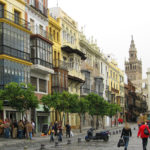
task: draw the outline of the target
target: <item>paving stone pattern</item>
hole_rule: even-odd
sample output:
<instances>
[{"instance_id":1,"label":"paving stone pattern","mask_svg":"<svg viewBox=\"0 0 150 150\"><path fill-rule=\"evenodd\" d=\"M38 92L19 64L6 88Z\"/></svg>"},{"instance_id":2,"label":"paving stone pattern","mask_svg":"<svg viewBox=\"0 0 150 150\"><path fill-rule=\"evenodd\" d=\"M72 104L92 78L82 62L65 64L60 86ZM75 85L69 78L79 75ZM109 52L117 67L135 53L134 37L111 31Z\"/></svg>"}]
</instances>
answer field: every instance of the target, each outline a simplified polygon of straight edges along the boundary
<instances>
[{"instance_id":1,"label":"paving stone pattern","mask_svg":"<svg viewBox=\"0 0 150 150\"><path fill-rule=\"evenodd\" d=\"M42 139L44 140L39 142L34 139L31 141L25 141L24 139L23 143L19 144L17 144L17 142L12 145L6 144L6 146L1 149L0 147L0 150L24 150L24 146L28 146L27 150L123 150L124 148L122 147L118 148L117 145L117 143L119 139L121 134L119 131L121 129L116 129L112 131L111 130L111 135L109 141L107 142L105 142L102 140L95 141L85 142L84 138L85 136L85 134L79 135L77 135L71 138L71 144L67 144L69 138L63 138L63 142L59 142L57 147L56 145L55 147L55 142L49 142L49 138ZM132 127L132 132L133 134L131 138L130 138L128 150L142 150L142 142L140 138L137 138L137 133L138 131L137 126L135 130L133 129L136 127ZM45 149L41 149L41 144L43 144L45 145ZM82 138L80 143L78 143L78 138L80 137ZM150 149L150 140L147 148L148 149ZM55 141L57 141L56 138Z\"/></svg>"}]
</instances>

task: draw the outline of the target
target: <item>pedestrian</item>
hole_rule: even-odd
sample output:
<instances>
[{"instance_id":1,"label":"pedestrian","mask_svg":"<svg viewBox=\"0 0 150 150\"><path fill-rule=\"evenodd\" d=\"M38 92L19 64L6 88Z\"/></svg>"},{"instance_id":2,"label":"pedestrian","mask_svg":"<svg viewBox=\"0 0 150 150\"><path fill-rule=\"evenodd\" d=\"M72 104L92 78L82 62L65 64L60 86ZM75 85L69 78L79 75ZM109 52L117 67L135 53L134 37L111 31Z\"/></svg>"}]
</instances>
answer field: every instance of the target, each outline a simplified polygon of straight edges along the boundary
<instances>
[{"instance_id":1,"label":"pedestrian","mask_svg":"<svg viewBox=\"0 0 150 150\"><path fill-rule=\"evenodd\" d=\"M32 122L31 124L28 120L25 127L26 127L26 138L28 139L29 136L30 140L32 140L32 131L33 127L32 126Z\"/></svg>"},{"instance_id":2,"label":"pedestrian","mask_svg":"<svg viewBox=\"0 0 150 150\"><path fill-rule=\"evenodd\" d=\"M32 120L31 122L32 126L32 136L34 136L35 132L36 128L35 130L35 123L33 119Z\"/></svg>"},{"instance_id":3,"label":"pedestrian","mask_svg":"<svg viewBox=\"0 0 150 150\"><path fill-rule=\"evenodd\" d=\"M58 135L58 141L61 141L62 143L62 127L60 123L59 122L58 128L58 132L59 130Z\"/></svg>"},{"instance_id":4,"label":"pedestrian","mask_svg":"<svg viewBox=\"0 0 150 150\"><path fill-rule=\"evenodd\" d=\"M66 127L66 139L68 135L70 139L70 135L71 127L69 124L69 123L68 121L65 127Z\"/></svg>"},{"instance_id":5,"label":"pedestrian","mask_svg":"<svg viewBox=\"0 0 150 150\"><path fill-rule=\"evenodd\" d=\"M55 136L57 136L58 125L57 121L55 121L54 126Z\"/></svg>"},{"instance_id":6,"label":"pedestrian","mask_svg":"<svg viewBox=\"0 0 150 150\"><path fill-rule=\"evenodd\" d=\"M5 138L9 138L10 134L10 123L8 119L6 117L4 124L4 132Z\"/></svg>"},{"instance_id":7,"label":"pedestrian","mask_svg":"<svg viewBox=\"0 0 150 150\"><path fill-rule=\"evenodd\" d=\"M148 143L148 139L150 132L149 128L146 122L145 123L143 122L141 126L140 125L137 137L139 137L140 136L142 140L143 150L147 150L147 148L146 148ZM147 132L147 133L146 134L146 132Z\"/></svg>"},{"instance_id":8,"label":"pedestrian","mask_svg":"<svg viewBox=\"0 0 150 150\"><path fill-rule=\"evenodd\" d=\"M54 131L55 133L54 129L54 125L51 127L50 125L49 129L50 141L51 142L55 141L54 140Z\"/></svg>"},{"instance_id":9,"label":"pedestrian","mask_svg":"<svg viewBox=\"0 0 150 150\"><path fill-rule=\"evenodd\" d=\"M21 139L22 139L24 127L23 122L21 119L18 124L18 138Z\"/></svg>"},{"instance_id":10,"label":"pedestrian","mask_svg":"<svg viewBox=\"0 0 150 150\"><path fill-rule=\"evenodd\" d=\"M129 137L133 136L132 135L132 133L131 128L130 128L128 123L125 123L125 125L123 129L122 128L121 139L123 137L125 144L124 150L127 150L128 145L129 141Z\"/></svg>"},{"instance_id":11,"label":"pedestrian","mask_svg":"<svg viewBox=\"0 0 150 150\"><path fill-rule=\"evenodd\" d=\"M16 120L13 122L12 129L12 138L17 138L17 134L18 124Z\"/></svg>"}]
</instances>

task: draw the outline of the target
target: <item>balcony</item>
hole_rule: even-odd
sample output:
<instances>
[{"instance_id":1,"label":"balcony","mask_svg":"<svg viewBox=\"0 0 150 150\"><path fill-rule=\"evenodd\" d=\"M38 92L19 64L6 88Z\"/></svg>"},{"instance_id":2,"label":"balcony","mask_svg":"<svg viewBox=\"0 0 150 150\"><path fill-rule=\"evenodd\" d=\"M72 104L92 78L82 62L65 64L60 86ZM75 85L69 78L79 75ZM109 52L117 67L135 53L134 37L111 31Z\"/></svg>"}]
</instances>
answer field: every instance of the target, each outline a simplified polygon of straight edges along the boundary
<instances>
[{"instance_id":1,"label":"balcony","mask_svg":"<svg viewBox=\"0 0 150 150\"><path fill-rule=\"evenodd\" d=\"M52 64L43 60L42 60L38 58L31 58L31 62L34 64L31 66L31 69L43 74L53 74L54 72L54 70L52 68Z\"/></svg>"},{"instance_id":2,"label":"balcony","mask_svg":"<svg viewBox=\"0 0 150 150\"><path fill-rule=\"evenodd\" d=\"M42 39L42 37L48 40L49 42L49 40L52 41L52 35L50 34L45 30L41 28L39 27L41 26L36 26L38 25L34 26L31 26L31 30L34 35L40 35L41 37Z\"/></svg>"},{"instance_id":3,"label":"balcony","mask_svg":"<svg viewBox=\"0 0 150 150\"><path fill-rule=\"evenodd\" d=\"M0 10L0 18L6 19L7 20L20 26L28 30L30 30L30 23L19 17L17 17L12 13L8 11L4 10Z\"/></svg>"},{"instance_id":4,"label":"balcony","mask_svg":"<svg viewBox=\"0 0 150 150\"><path fill-rule=\"evenodd\" d=\"M64 61L56 59L57 60L53 60L53 66L54 68L58 68L66 70L68 70L68 63Z\"/></svg>"}]
</instances>

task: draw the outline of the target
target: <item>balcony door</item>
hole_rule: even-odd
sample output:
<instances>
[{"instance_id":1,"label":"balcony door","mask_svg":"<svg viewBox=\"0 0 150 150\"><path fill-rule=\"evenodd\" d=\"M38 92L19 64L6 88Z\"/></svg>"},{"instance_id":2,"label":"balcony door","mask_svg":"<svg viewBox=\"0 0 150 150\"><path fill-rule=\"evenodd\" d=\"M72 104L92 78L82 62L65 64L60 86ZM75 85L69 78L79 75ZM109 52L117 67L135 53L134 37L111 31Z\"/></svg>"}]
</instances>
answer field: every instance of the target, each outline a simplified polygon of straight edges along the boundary
<instances>
[{"instance_id":1,"label":"balcony door","mask_svg":"<svg viewBox=\"0 0 150 150\"><path fill-rule=\"evenodd\" d=\"M4 4L0 3L0 18L3 18L4 16Z\"/></svg>"},{"instance_id":2,"label":"balcony door","mask_svg":"<svg viewBox=\"0 0 150 150\"><path fill-rule=\"evenodd\" d=\"M18 11L14 11L14 18L15 16L14 21L16 24L20 24L19 23L20 16L19 18L20 14Z\"/></svg>"}]
</instances>

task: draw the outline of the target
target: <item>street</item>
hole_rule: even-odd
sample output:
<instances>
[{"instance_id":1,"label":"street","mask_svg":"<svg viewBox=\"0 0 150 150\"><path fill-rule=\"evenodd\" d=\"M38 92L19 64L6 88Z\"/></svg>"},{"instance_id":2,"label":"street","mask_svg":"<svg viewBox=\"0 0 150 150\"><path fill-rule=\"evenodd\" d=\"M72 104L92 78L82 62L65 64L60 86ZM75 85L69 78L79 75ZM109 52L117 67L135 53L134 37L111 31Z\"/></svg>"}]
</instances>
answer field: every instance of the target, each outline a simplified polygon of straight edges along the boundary
<instances>
[{"instance_id":1,"label":"street","mask_svg":"<svg viewBox=\"0 0 150 150\"><path fill-rule=\"evenodd\" d=\"M24 150L24 146L27 146L27 150L41 150L41 144L44 144L45 146L45 150L66 150L115 150L119 149L121 150L125 149L123 147L119 148L117 146L118 141L121 134L119 131L121 129L115 129L111 131L111 135L109 141L107 142L105 142L102 140L95 141L85 142L84 138L85 136L85 134L80 135L76 135L69 140L71 140L71 144L68 144L68 139L70 138L65 138L65 135L63 138L63 142L59 142L57 147L56 145L55 147L55 142L50 143L49 141L49 137L45 137L41 140L38 141L38 138L37 141L34 137L32 141L26 140L28 141L24 140L22 141L24 142L17 144L17 142L12 145L6 144L5 147L1 148L0 149L1 150ZM138 131L137 126L135 130L134 131L134 127L132 127L132 137L130 138L128 150L142 150L142 142L140 138L137 138L137 133ZM81 137L81 141L82 142L78 143L78 138ZM118 131L117 135L116 132L116 131ZM56 139L55 141L57 141ZM149 145L148 146L149 148Z\"/></svg>"}]
</instances>

